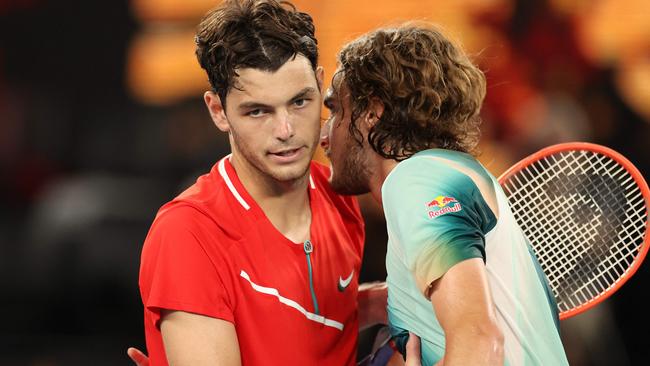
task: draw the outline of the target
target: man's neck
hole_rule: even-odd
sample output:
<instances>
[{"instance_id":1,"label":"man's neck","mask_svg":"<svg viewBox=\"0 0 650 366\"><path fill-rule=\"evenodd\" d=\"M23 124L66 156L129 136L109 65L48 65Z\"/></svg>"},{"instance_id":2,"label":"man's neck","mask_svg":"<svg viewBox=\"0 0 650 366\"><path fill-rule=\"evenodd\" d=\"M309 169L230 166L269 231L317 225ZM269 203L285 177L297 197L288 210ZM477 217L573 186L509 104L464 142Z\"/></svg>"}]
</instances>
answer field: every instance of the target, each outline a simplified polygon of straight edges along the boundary
<instances>
[{"instance_id":1,"label":"man's neck","mask_svg":"<svg viewBox=\"0 0 650 366\"><path fill-rule=\"evenodd\" d=\"M371 176L369 185L371 194L376 201L382 206L382 197L381 190L384 183L387 177L393 169L397 166L398 162L394 160L390 159L386 159L382 157L375 153L373 157L375 160L375 162L372 176Z\"/></svg>"},{"instance_id":2,"label":"man's neck","mask_svg":"<svg viewBox=\"0 0 650 366\"><path fill-rule=\"evenodd\" d=\"M253 197L268 218L277 230L290 240L297 243L303 242L310 238L311 217L312 219L308 187L308 174L300 184L295 185L289 189L285 190L282 194L266 195L258 197Z\"/></svg>"},{"instance_id":3,"label":"man's neck","mask_svg":"<svg viewBox=\"0 0 650 366\"><path fill-rule=\"evenodd\" d=\"M290 240L297 243L303 242L309 238L311 219L311 211L308 187L309 181L309 171L302 177L288 181L279 181L261 172L255 168L235 158L231 160L232 165L236 172L239 179L246 190L260 207L267 217L277 230Z\"/></svg>"}]
</instances>

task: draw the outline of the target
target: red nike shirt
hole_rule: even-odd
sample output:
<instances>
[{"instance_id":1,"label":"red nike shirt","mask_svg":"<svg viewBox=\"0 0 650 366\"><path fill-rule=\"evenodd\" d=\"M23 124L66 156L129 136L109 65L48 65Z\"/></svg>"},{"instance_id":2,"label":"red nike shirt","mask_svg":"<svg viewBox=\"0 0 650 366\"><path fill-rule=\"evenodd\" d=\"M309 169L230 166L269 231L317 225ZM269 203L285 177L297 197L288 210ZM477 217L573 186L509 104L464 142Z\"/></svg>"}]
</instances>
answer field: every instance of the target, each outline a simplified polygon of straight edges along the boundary
<instances>
[{"instance_id":1,"label":"red nike shirt","mask_svg":"<svg viewBox=\"0 0 650 366\"><path fill-rule=\"evenodd\" d=\"M356 361L356 343L358 331L357 304L358 279L364 243L363 221L355 198L339 196L331 190L327 181L329 169L317 163L311 163L309 191L312 216L310 243L292 243L276 229L244 188L226 157L218 162L209 173L200 177L194 185L159 210L145 241L141 259L140 288L145 311L145 329L147 348L152 366L167 365L159 324L161 309L178 310L200 314L232 322L236 328L243 365L354 365Z\"/></svg>"}]
</instances>

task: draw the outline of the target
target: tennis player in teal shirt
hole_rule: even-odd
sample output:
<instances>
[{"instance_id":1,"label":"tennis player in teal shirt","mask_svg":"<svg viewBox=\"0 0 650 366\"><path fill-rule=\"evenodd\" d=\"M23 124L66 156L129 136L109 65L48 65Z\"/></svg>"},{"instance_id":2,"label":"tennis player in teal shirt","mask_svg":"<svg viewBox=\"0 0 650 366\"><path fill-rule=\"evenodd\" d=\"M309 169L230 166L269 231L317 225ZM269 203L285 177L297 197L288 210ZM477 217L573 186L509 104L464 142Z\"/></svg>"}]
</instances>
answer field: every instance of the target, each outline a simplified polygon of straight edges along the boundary
<instances>
[{"instance_id":1,"label":"tennis player in teal shirt","mask_svg":"<svg viewBox=\"0 0 650 366\"><path fill-rule=\"evenodd\" d=\"M522 231L515 221L507 200L497 181L473 156L479 135L479 113L485 94L485 77L460 48L429 24L408 24L395 28L381 29L363 36L345 46L338 55L338 67L324 102L331 114L324 128L322 143L332 164L331 184L336 191L345 194L371 193L382 205L385 214L389 239L386 260L388 291L388 310L391 332L402 352L410 331L421 338L421 360L423 365L568 365L559 330L557 307L546 278Z\"/></svg>"}]
</instances>

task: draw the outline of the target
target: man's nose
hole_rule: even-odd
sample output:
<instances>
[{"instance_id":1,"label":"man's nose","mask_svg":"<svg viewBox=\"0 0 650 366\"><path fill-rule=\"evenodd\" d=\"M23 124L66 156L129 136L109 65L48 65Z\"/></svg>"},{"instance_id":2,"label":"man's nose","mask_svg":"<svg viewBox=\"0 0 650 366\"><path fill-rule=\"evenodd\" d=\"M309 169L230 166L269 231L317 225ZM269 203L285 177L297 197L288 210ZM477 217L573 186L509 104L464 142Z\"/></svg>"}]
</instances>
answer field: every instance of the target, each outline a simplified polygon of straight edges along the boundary
<instances>
[{"instance_id":1,"label":"man's nose","mask_svg":"<svg viewBox=\"0 0 650 366\"><path fill-rule=\"evenodd\" d=\"M276 137L281 140L287 140L292 137L295 133L295 131L292 123L292 119L288 111L279 111L277 115L278 120L276 130Z\"/></svg>"}]
</instances>

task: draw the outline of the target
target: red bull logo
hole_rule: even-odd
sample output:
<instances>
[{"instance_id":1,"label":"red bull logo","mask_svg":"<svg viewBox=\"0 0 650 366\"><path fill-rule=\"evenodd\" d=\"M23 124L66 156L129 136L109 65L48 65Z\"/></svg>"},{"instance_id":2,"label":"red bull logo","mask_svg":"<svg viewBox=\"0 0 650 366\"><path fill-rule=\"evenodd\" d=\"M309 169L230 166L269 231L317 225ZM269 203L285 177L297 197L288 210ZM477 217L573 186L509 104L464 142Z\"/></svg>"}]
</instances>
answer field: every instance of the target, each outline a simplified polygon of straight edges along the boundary
<instances>
[{"instance_id":1,"label":"red bull logo","mask_svg":"<svg viewBox=\"0 0 650 366\"><path fill-rule=\"evenodd\" d=\"M446 206L450 203L454 202L458 202L455 198L451 197L441 196L439 196L427 204L427 207L436 207L441 208Z\"/></svg>"},{"instance_id":2,"label":"red bull logo","mask_svg":"<svg viewBox=\"0 0 650 366\"><path fill-rule=\"evenodd\" d=\"M459 202L453 197L442 196L438 196L428 203L426 205L429 210L428 213L429 218L433 218L447 213L460 211L462 208ZM454 206L450 204L455 203Z\"/></svg>"}]
</instances>

